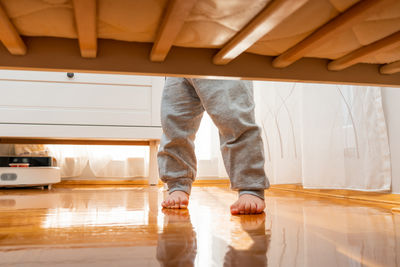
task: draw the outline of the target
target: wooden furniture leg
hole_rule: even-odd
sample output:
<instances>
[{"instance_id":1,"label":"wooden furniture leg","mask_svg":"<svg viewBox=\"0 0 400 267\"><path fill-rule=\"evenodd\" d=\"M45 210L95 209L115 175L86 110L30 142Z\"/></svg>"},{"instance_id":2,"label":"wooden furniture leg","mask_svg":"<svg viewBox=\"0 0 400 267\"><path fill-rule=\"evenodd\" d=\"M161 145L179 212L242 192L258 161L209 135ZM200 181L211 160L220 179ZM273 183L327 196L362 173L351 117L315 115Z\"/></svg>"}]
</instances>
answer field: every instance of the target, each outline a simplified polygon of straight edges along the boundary
<instances>
[{"instance_id":1,"label":"wooden furniture leg","mask_svg":"<svg viewBox=\"0 0 400 267\"><path fill-rule=\"evenodd\" d=\"M159 141L157 140L152 140L149 145L150 149L149 168L149 177L148 182L149 180L149 185L157 185L159 180L158 166L157 161L157 156Z\"/></svg>"}]
</instances>

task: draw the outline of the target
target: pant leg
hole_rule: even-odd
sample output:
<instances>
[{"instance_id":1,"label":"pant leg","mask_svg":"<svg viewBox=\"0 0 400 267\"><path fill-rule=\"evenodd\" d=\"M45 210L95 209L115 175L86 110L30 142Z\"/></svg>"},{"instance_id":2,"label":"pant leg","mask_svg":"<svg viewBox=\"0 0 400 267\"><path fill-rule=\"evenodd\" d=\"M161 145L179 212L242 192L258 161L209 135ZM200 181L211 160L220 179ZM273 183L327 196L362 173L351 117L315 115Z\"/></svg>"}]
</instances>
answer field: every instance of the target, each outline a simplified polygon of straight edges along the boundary
<instances>
[{"instance_id":1,"label":"pant leg","mask_svg":"<svg viewBox=\"0 0 400 267\"><path fill-rule=\"evenodd\" d=\"M161 120L163 131L158 154L158 161L160 177L163 182L167 183L170 193L177 190L184 191L190 195L191 185L195 178L197 169L197 165L194 147L194 143L195 135L199 127L204 110L199 98L191 84L185 78L167 78L162 97L161 112Z\"/></svg>"},{"instance_id":2,"label":"pant leg","mask_svg":"<svg viewBox=\"0 0 400 267\"><path fill-rule=\"evenodd\" d=\"M232 188L241 191L253 190L262 192L254 195L263 195L263 190L270 186L264 170L264 157L263 144L259 127L255 124L253 90L251 81L231 80L219 80L189 79L196 91L205 109L213 121L219 129L221 150L226 169L231 181Z\"/></svg>"}]
</instances>

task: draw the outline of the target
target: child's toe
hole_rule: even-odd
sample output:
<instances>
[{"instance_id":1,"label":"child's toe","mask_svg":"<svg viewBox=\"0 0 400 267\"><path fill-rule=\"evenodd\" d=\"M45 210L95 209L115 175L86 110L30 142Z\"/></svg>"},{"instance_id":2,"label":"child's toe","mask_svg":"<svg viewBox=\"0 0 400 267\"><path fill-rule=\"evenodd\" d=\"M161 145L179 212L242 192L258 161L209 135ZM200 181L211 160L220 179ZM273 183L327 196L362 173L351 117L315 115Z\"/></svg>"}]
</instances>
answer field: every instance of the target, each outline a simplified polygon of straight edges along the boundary
<instances>
[{"instance_id":1,"label":"child's toe","mask_svg":"<svg viewBox=\"0 0 400 267\"><path fill-rule=\"evenodd\" d=\"M257 208L256 209L257 213L262 213L264 209L264 205L260 204L257 204Z\"/></svg>"},{"instance_id":2,"label":"child's toe","mask_svg":"<svg viewBox=\"0 0 400 267\"><path fill-rule=\"evenodd\" d=\"M187 204L184 204L185 198L182 197L178 197L179 208L181 208L182 209L187 207Z\"/></svg>"},{"instance_id":3,"label":"child's toe","mask_svg":"<svg viewBox=\"0 0 400 267\"><path fill-rule=\"evenodd\" d=\"M189 202L188 199L184 198L183 200L182 198L181 205L187 206Z\"/></svg>"},{"instance_id":4,"label":"child's toe","mask_svg":"<svg viewBox=\"0 0 400 267\"><path fill-rule=\"evenodd\" d=\"M245 203L241 202L241 204L240 202L238 206L239 212L240 214L244 214L245 212Z\"/></svg>"},{"instance_id":5,"label":"child's toe","mask_svg":"<svg viewBox=\"0 0 400 267\"><path fill-rule=\"evenodd\" d=\"M169 199L168 202L168 207L170 207L170 208L174 206L175 204L175 203L174 199Z\"/></svg>"},{"instance_id":6,"label":"child's toe","mask_svg":"<svg viewBox=\"0 0 400 267\"><path fill-rule=\"evenodd\" d=\"M257 207L256 203L251 203L251 213L253 214L257 213Z\"/></svg>"},{"instance_id":7,"label":"child's toe","mask_svg":"<svg viewBox=\"0 0 400 267\"><path fill-rule=\"evenodd\" d=\"M180 203L179 198L175 200L174 201L173 208L178 209L180 208Z\"/></svg>"},{"instance_id":8,"label":"child's toe","mask_svg":"<svg viewBox=\"0 0 400 267\"><path fill-rule=\"evenodd\" d=\"M245 212L245 214L250 214L251 210L251 203L250 202L246 202L244 206Z\"/></svg>"},{"instance_id":9,"label":"child's toe","mask_svg":"<svg viewBox=\"0 0 400 267\"><path fill-rule=\"evenodd\" d=\"M239 212L239 211L237 203L233 203L235 204L232 204L230 208L231 212L231 214L235 215L240 213Z\"/></svg>"}]
</instances>

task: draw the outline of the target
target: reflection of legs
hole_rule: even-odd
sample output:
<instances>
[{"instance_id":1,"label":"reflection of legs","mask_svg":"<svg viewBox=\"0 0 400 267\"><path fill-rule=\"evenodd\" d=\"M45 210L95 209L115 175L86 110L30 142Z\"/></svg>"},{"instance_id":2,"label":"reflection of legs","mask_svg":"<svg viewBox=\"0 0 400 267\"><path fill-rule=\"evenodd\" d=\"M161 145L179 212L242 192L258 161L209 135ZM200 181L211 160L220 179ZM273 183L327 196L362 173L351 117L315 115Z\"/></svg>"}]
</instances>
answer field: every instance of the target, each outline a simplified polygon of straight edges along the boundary
<instances>
[{"instance_id":1,"label":"reflection of legs","mask_svg":"<svg viewBox=\"0 0 400 267\"><path fill-rule=\"evenodd\" d=\"M158 156L159 171L161 180L168 185L169 195L163 203L163 207L174 208L179 208L186 207L188 203L188 196L191 190L191 186L196 176L196 160L194 148L194 143L195 135L199 127L204 110L199 98L191 85L183 78L168 78L163 93L161 109L161 118L163 130Z\"/></svg>"},{"instance_id":2,"label":"reflection of legs","mask_svg":"<svg viewBox=\"0 0 400 267\"><path fill-rule=\"evenodd\" d=\"M190 216L188 210L178 210L164 209L163 212L165 216L164 228L163 231L159 236L157 248L157 258L162 266L194 266L194 260L197 252L196 241L196 235L193 229L193 227L190 221Z\"/></svg>"},{"instance_id":3,"label":"reflection of legs","mask_svg":"<svg viewBox=\"0 0 400 267\"><path fill-rule=\"evenodd\" d=\"M264 163L263 146L259 127L255 124L253 91L251 82L240 81L236 80L211 80L189 79L196 91L205 109L219 129L220 135L221 150L227 172L230 178L233 189L239 190L240 196L239 201L233 205L231 209L232 213L260 213L265 208L264 197L264 189L270 187L264 171Z\"/></svg>"},{"instance_id":4,"label":"reflection of legs","mask_svg":"<svg viewBox=\"0 0 400 267\"><path fill-rule=\"evenodd\" d=\"M250 236L253 241L253 245L249 249L243 250L238 250L231 246L229 247L229 251L226 253L224 266L267 266L267 253L271 237L270 232L266 232L265 225L265 212L260 214L247 216L242 216L240 220L243 230ZM242 240L241 238L236 240Z\"/></svg>"}]
</instances>

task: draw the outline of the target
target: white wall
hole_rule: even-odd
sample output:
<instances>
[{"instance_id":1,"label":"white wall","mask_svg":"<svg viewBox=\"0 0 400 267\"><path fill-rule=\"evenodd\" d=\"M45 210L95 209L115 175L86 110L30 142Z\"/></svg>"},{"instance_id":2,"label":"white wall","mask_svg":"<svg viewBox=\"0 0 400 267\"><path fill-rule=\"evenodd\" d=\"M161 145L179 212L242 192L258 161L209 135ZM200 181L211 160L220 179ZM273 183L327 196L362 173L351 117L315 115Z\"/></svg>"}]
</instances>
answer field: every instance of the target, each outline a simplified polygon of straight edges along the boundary
<instances>
[{"instance_id":1,"label":"white wall","mask_svg":"<svg viewBox=\"0 0 400 267\"><path fill-rule=\"evenodd\" d=\"M400 88L383 88L382 93L383 99L382 99L389 135L389 141L391 153L392 173L392 192L395 193L400 194Z\"/></svg>"}]
</instances>

